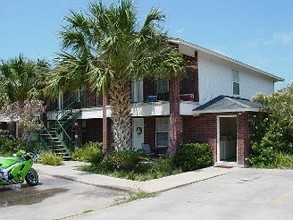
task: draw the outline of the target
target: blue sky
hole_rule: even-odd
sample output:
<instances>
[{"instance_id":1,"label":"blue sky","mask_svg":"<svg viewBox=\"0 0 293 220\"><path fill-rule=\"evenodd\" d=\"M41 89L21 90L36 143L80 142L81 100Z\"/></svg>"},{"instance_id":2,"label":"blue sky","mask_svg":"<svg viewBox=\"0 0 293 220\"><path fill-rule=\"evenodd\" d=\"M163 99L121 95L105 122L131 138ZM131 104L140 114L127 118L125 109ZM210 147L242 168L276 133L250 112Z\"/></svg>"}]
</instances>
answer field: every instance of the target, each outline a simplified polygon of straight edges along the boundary
<instances>
[{"instance_id":1,"label":"blue sky","mask_svg":"<svg viewBox=\"0 0 293 220\"><path fill-rule=\"evenodd\" d=\"M167 19L163 25L170 37L177 37L205 47L284 78L285 82L276 84L276 89L286 86L293 78L293 1L288 0L168 0L134 0L140 22L152 7L158 7L166 15ZM50 61L54 58L55 54L60 51L58 33L65 24L62 19L68 14L69 10L86 10L90 0L0 0L0 58L5 60L16 56L20 53L31 59L44 58ZM114 0L108 1L104 3L118 2Z\"/></svg>"}]
</instances>

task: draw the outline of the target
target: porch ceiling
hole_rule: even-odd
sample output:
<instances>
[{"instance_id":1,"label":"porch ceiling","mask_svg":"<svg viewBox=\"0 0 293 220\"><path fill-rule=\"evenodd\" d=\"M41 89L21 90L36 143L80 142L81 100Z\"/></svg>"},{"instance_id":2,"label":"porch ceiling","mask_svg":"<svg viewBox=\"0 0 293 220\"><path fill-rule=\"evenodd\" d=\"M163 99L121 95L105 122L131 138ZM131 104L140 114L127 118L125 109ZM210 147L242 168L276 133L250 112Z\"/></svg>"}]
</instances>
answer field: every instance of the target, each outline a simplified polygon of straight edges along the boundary
<instances>
[{"instance_id":1,"label":"porch ceiling","mask_svg":"<svg viewBox=\"0 0 293 220\"><path fill-rule=\"evenodd\" d=\"M193 115L197 115L201 113L215 113L236 112L246 112L248 111L253 112L257 112L265 108L264 107L264 106L258 103L252 102L250 100L238 97L234 97L221 95L198 107L194 109L193 110Z\"/></svg>"}]
</instances>

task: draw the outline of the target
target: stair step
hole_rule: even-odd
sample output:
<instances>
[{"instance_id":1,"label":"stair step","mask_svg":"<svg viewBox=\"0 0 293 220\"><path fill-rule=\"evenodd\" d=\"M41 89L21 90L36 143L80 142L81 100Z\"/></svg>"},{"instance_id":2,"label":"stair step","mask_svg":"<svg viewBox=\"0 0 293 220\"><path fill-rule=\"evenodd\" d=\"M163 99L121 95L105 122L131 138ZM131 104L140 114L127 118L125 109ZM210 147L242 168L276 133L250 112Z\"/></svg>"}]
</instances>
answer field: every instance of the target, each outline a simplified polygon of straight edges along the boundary
<instances>
[{"instance_id":1,"label":"stair step","mask_svg":"<svg viewBox=\"0 0 293 220\"><path fill-rule=\"evenodd\" d=\"M66 111L67 110L60 112L61 114L59 119L53 123L51 125L48 129L43 131L42 137L49 146L49 147L52 151L58 155L62 156L63 160L70 159L71 159L71 157L66 146L63 145L66 144L60 141L59 134L64 130L61 130L66 128L76 121L77 117L81 115L81 110L77 111L70 110Z\"/></svg>"},{"instance_id":2,"label":"stair step","mask_svg":"<svg viewBox=\"0 0 293 220\"><path fill-rule=\"evenodd\" d=\"M55 152L57 155L62 156L69 156L68 153L64 152Z\"/></svg>"},{"instance_id":3,"label":"stair step","mask_svg":"<svg viewBox=\"0 0 293 220\"><path fill-rule=\"evenodd\" d=\"M63 156L63 160L71 160L71 156Z\"/></svg>"},{"instance_id":4,"label":"stair step","mask_svg":"<svg viewBox=\"0 0 293 220\"><path fill-rule=\"evenodd\" d=\"M67 154L67 152L63 149L53 149L54 153L59 154Z\"/></svg>"}]
</instances>

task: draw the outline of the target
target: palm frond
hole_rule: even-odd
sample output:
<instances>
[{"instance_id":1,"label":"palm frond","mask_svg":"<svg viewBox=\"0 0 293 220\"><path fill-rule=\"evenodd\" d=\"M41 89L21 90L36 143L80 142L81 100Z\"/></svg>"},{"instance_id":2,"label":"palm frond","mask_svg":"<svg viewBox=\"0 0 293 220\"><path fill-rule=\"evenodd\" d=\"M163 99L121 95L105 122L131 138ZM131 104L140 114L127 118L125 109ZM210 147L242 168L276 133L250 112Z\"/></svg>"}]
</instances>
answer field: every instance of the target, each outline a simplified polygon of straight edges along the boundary
<instances>
[{"instance_id":1,"label":"palm frond","mask_svg":"<svg viewBox=\"0 0 293 220\"><path fill-rule=\"evenodd\" d=\"M58 61L58 65L51 72L47 77L48 85L46 89L46 93L51 94L55 98L62 90L63 92L67 91L71 92L76 90L82 85L86 85L86 74L88 71L88 61L86 58L73 56L73 55L69 53L64 52L59 54L57 59Z\"/></svg>"},{"instance_id":2,"label":"palm frond","mask_svg":"<svg viewBox=\"0 0 293 220\"><path fill-rule=\"evenodd\" d=\"M114 80L114 72L110 69L106 67L108 66L100 62L96 61L95 65L92 64L90 70L87 74L88 78L87 80L89 84L92 91L96 91L106 94L108 91L109 86L112 80Z\"/></svg>"},{"instance_id":3,"label":"palm frond","mask_svg":"<svg viewBox=\"0 0 293 220\"><path fill-rule=\"evenodd\" d=\"M37 62L25 58L21 53L18 57L10 59L6 61L1 60L0 70L1 74L1 81L5 83L2 84L5 86L6 93L8 97L11 102L18 101L23 101L31 98L30 91L34 88L39 88L44 85L40 82L41 72L39 69L37 72ZM34 96L40 96L40 93L34 91Z\"/></svg>"}]
</instances>

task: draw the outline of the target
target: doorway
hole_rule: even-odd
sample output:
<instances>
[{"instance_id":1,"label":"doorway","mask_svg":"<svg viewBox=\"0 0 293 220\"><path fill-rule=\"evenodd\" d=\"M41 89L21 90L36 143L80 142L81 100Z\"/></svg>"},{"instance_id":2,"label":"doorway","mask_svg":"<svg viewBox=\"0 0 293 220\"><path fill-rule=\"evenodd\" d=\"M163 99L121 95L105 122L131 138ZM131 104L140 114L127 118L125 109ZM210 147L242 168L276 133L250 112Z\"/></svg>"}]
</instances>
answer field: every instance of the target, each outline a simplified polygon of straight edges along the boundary
<instances>
[{"instance_id":1,"label":"doorway","mask_svg":"<svg viewBox=\"0 0 293 220\"><path fill-rule=\"evenodd\" d=\"M218 142L217 157L217 161L232 162L237 162L237 117L235 116L218 116L218 139L217 144Z\"/></svg>"}]
</instances>

